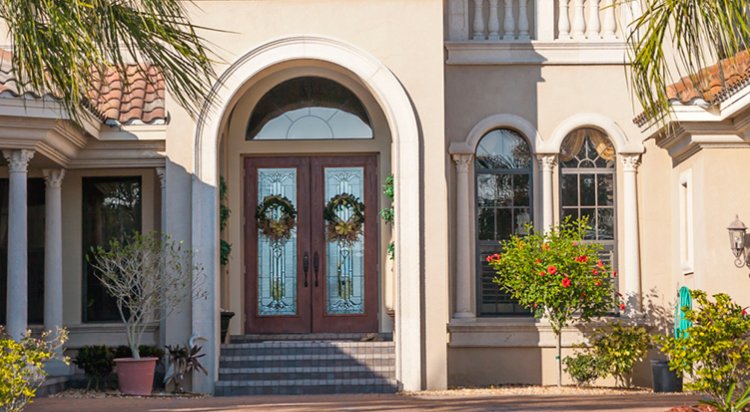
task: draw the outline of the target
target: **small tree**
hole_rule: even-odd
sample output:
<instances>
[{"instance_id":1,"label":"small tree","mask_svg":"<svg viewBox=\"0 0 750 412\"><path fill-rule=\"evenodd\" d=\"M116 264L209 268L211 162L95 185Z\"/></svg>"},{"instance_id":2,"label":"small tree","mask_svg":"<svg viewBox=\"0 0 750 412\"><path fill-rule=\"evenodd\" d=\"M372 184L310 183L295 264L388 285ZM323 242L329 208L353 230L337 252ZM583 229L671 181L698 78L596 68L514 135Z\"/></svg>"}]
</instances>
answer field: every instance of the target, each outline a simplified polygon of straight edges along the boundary
<instances>
[{"instance_id":1,"label":"small tree","mask_svg":"<svg viewBox=\"0 0 750 412\"><path fill-rule=\"evenodd\" d=\"M557 339L558 386L561 386L562 374L561 345L561 332L563 328L575 323L584 322L613 310L616 299L611 278L617 275L597 257L602 245L582 241L589 228L585 219L571 222L568 218L564 223L549 230L546 234L527 226L529 234L524 236L514 236L502 243L502 253L488 256L487 261L497 273L494 282L518 301L520 305L532 311L536 317L548 319Z\"/></svg>"},{"instance_id":2,"label":"small tree","mask_svg":"<svg viewBox=\"0 0 750 412\"><path fill-rule=\"evenodd\" d=\"M126 327L127 338L133 358L140 359L139 345L146 327L151 323L165 318L178 309L187 298L199 299L206 296L202 288L203 274L202 268L192 262L192 251L183 248L182 242L174 242L169 235L151 232L144 235L136 233L124 241L111 240L107 250L100 246L94 249L93 267L97 278L101 281L108 293L115 298L120 316Z\"/></svg>"},{"instance_id":3,"label":"small tree","mask_svg":"<svg viewBox=\"0 0 750 412\"><path fill-rule=\"evenodd\" d=\"M704 291L694 290L690 292L698 306L694 309L683 308L685 316L693 325L677 337L661 337L662 349L670 358L670 368L687 375L692 379L684 385L689 389L704 392L712 398L711 404L721 411L741 411L750 399L750 393L746 392L750 381L750 318L746 309L733 302L727 294L715 294L712 302Z\"/></svg>"}]
</instances>

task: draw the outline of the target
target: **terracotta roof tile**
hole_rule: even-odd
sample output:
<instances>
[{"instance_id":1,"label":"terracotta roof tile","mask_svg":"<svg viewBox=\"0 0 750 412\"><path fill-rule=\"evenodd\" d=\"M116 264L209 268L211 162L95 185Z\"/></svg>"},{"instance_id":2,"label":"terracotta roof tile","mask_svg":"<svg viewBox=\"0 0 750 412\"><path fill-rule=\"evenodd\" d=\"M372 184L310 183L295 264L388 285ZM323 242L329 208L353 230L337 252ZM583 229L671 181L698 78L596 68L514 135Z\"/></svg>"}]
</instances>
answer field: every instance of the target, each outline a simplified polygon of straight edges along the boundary
<instances>
[{"instance_id":1,"label":"terracotta roof tile","mask_svg":"<svg viewBox=\"0 0 750 412\"><path fill-rule=\"evenodd\" d=\"M149 124L166 121L168 116L165 106L165 85L164 80L159 71L153 66L140 66L130 65L124 69L125 76L119 75L117 70L113 68L106 73L105 81L100 84L96 84L94 88L89 94L89 100L93 109L105 123L131 124L138 122ZM0 49L0 94L7 93L17 97L19 93L11 63L12 55L8 50ZM33 97L39 98L44 97L32 92Z\"/></svg>"}]
</instances>

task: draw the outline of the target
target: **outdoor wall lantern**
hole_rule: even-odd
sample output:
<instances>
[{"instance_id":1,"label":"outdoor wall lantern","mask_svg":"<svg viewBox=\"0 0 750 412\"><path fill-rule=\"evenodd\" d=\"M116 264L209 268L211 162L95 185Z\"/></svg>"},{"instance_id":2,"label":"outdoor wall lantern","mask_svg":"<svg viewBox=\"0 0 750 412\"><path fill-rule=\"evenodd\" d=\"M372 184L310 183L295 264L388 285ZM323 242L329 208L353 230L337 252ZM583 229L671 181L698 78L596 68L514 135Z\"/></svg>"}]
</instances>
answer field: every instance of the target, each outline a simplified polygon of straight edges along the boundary
<instances>
[{"instance_id":1,"label":"outdoor wall lantern","mask_svg":"<svg viewBox=\"0 0 750 412\"><path fill-rule=\"evenodd\" d=\"M745 250L745 240L747 228L737 215L736 218L727 228L729 233L731 249L736 259L735 262L735 266L739 268L746 266L750 267L750 262L747 261Z\"/></svg>"}]
</instances>

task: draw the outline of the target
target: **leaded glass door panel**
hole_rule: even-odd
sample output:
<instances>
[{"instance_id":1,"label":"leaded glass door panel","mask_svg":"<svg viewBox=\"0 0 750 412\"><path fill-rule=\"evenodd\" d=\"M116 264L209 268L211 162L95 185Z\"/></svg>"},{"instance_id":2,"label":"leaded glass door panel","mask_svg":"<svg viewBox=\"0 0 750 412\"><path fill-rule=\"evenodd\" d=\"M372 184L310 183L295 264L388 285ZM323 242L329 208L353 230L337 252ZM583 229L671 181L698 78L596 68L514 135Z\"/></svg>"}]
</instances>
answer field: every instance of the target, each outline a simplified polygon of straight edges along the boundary
<instances>
[{"instance_id":1,"label":"leaded glass door panel","mask_svg":"<svg viewBox=\"0 0 750 412\"><path fill-rule=\"evenodd\" d=\"M246 333L368 332L377 332L378 287L377 266L378 195L376 161L374 156L354 157L245 158L245 210L246 294Z\"/></svg>"}]
</instances>

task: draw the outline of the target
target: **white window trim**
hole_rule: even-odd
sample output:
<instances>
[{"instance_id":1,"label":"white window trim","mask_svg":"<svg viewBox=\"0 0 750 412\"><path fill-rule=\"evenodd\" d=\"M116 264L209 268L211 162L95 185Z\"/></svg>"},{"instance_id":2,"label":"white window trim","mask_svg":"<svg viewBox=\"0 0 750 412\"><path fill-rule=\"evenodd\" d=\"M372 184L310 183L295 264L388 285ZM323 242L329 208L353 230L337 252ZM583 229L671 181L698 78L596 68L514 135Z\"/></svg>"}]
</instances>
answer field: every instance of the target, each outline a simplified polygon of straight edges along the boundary
<instances>
[{"instance_id":1,"label":"white window trim","mask_svg":"<svg viewBox=\"0 0 750 412\"><path fill-rule=\"evenodd\" d=\"M693 204L693 187L692 170L688 169L680 174L678 183L679 219L679 250L680 270L683 275L693 274L694 270L694 245Z\"/></svg>"}]
</instances>

